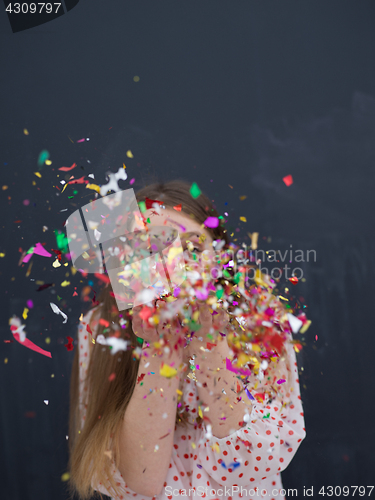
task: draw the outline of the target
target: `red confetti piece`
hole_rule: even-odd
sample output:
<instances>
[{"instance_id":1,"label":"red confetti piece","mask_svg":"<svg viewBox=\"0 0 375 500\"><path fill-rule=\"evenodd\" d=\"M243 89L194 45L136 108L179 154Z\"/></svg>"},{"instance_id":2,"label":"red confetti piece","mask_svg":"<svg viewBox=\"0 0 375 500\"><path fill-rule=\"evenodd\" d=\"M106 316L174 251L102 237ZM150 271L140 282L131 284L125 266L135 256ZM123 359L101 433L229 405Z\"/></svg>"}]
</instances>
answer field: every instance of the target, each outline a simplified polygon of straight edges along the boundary
<instances>
[{"instance_id":1,"label":"red confetti piece","mask_svg":"<svg viewBox=\"0 0 375 500\"><path fill-rule=\"evenodd\" d=\"M70 351L73 350L74 347L73 342L73 338L69 336L67 338L69 343L65 344L65 346L69 352Z\"/></svg>"},{"instance_id":2,"label":"red confetti piece","mask_svg":"<svg viewBox=\"0 0 375 500\"><path fill-rule=\"evenodd\" d=\"M161 205L163 205L163 202L156 200L150 199L146 197L145 201L146 207L146 209L150 209L153 208L153 204L155 203Z\"/></svg>"},{"instance_id":3,"label":"red confetti piece","mask_svg":"<svg viewBox=\"0 0 375 500\"><path fill-rule=\"evenodd\" d=\"M20 339L20 335L13 330L17 330L16 326L12 325L11 327L12 333L16 341L28 348L48 357L52 358L51 353L42 349L28 339L27 338L22 342Z\"/></svg>"},{"instance_id":4,"label":"red confetti piece","mask_svg":"<svg viewBox=\"0 0 375 500\"><path fill-rule=\"evenodd\" d=\"M86 326L87 333L88 331L91 335L92 333L92 331L88 323Z\"/></svg>"},{"instance_id":5,"label":"red confetti piece","mask_svg":"<svg viewBox=\"0 0 375 500\"><path fill-rule=\"evenodd\" d=\"M89 182L89 181L84 179L84 176L82 176L82 177L78 179L74 179L68 182L68 184L77 184L75 183L84 184L82 183L88 184Z\"/></svg>"},{"instance_id":6,"label":"red confetti piece","mask_svg":"<svg viewBox=\"0 0 375 500\"><path fill-rule=\"evenodd\" d=\"M178 211L181 211L182 209L182 204L178 204L180 205L173 206L173 210L174 209Z\"/></svg>"},{"instance_id":7,"label":"red confetti piece","mask_svg":"<svg viewBox=\"0 0 375 500\"><path fill-rule=\"evenodd\" d=\"M110 323L108 323L110 322L102 318L99 319L99 324L104 325L102 326L108 327Z\"/></svg>"},{"instance_id":8,"label":"red confetti piece","mask_svg":"<svg viewBox=\"0 0 375 500\"><path fill-rule=\"evenodd\" d=\"M142 373L137 379L137 384L143 380L144 379L145 373Z\"/></svg>"},{"instance_id":9,"label":"red confetti piece","mask_svg":"<svg viewBox=\"0 0 375 500\"><path fill-rule=\"evenodd\" d=\"M110 382L114 380L116 378L116 374L114 373L112 373L108 378L108 379Z\"/></svg>"},{"instance_id":10,"label":"red confetti piece","mask_svg":"<svg viewBox=\"0 0 375 500\"><path fill-rule=\"evenodd\" d=\"M296 277L293 277L289 278L289 281L294 285L296 285L298 282L298 278Z\"/></svg>"},{"instance_id":11,"label":"red confetti piece","mask_svg":"<svg viewBox=\"0 0 375 500\"><path fill-rule=\"evenodd\" d=\"M283 176L283 180L286 185L287 186L291 186L289 185L293 184L293 179L292 175L288 175L284 177Z\"/></svg>"},{"instance_id":12,"label":"red confetti piece","mask_svg":"<svg viewBox=\"0 0 375 500\"><path fill-rule=\"evenodd\" d=\"M64 171L69 171L76 167L78 165L75 163L70 167L62 167L57 170Z\"/></svg>"}]
</instances>

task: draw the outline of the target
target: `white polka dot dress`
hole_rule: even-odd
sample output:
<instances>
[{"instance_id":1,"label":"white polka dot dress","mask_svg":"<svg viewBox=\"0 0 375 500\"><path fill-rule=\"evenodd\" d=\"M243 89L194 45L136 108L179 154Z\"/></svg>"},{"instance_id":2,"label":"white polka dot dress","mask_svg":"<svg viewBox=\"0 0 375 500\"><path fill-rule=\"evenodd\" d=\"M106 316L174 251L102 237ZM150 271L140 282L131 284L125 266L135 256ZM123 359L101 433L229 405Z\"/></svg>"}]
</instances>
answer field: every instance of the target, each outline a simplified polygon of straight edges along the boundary
<instances>
[{"instance_id":1,"label":"white polka dot dress","mask_svg":"<svg viewBox=\"0 0 375 500\"><path fill-rule=\"evenodd\" d=\"M283 487L280 474L289 464L306 434L303 409L301 400L295 351L290 343L287 347L291 367L293 371L290 392L284 394L283 402L276 397L270 404L254 403L249 420L245 426L228 436L220 439L214 436L208 438L204 422L198 425L195 420L198 414L199 399L197 386L193 379L185 378L181 403L189 408L189 420L190 424L187 428L181 425L175 427L173 452L162 492L158 496L150 497L135 493L128 487L119 471L113 462L113 475L121 492L121 496L115 496L115 491L109 491L100 484L92 485L94 489L116 500L135 499L171 500L180 497L191 499L202 498L213 500L226 498L230 500L266 498L270 500L286 500L280 492ZM82 425L86 414L84 382L88 365L90 335L86 326L91 317L92 310L85 315L79 326L80 403L82 411Z\"/></svg>"}]
</instances>

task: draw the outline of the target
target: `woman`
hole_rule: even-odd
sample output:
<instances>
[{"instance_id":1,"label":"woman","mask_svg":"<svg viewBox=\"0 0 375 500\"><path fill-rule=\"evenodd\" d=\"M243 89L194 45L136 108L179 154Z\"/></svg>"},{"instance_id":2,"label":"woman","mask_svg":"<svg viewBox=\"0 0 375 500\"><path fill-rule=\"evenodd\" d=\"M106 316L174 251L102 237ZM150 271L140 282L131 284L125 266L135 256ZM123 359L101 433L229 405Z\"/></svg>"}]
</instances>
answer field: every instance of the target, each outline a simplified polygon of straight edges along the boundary
<instances>
[{"instance_id":1,"label":"woman","mask_svg":"<svg viewBox=\"0 0 375 500\"><path fill-rule=\"evenodd\" d=\"M300 395L295 354L291 345L287 346L278 366L277 376L269 369L263 380L281 378L286 380L274 401L241 397L238 373L226 368L232 353L227 340L231 325L225 310L217 307L215 300L196 300L194 309L186 307L186 298L174 297L174 315L168 314L166 302L158 301L156 307L160 320L151 323L142 311L149 310L140 306L126 313L119 313L111 288L107 284L98 300L99 305L87 313L79 328L79 342L72 369L69 434L70 456L70 490L86 500L95 490L116 499L135 498L171 499L175 496L234 499L260 497L261 489L267 498L283 498L279 491L282 486L280 472L287 467L305 436L303 412ZM221 241L227 249L229 240L223 225L204 227L207 218L220 216L203 193L195 199L190 195L190 185L180 180L144 187L136 194L138 202L156 200L164 204L156 210L156 204L142 213L148 226L178 228L186 254L191 251L186 268L194 273L204 273L200 255L212 255L213 242ZM99 336L104 339L106 334L129 340L131 348L111 353L109 348L99 344ZM246 379L251 388L262 386L261 379L251 376ZM190 323L184 322L181 313L189 309ZM165 369L169 370L174 376L166 376Z\"/></svg>"}]
</instances>

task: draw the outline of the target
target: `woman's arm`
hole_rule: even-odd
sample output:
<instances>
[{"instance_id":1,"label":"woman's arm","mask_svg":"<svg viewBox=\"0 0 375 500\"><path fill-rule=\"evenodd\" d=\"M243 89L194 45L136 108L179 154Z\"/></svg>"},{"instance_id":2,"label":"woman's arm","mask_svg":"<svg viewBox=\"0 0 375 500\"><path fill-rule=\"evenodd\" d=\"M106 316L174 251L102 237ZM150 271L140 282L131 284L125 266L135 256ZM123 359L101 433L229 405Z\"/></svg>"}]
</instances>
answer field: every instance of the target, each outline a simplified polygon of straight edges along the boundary
<instances>
[{"instance_id":1,"label":"woman's arm","mask_svg":"<svg viewBox=\"0 0 375 500\"><path fill-rule=\"evenodd\" d=\"M120 459L118 467L128 487L137 493L152 497L159 494L162 490L172 454L177 406L177 392L181 376L180 368L183 358L181 347L176 350L172 349L171 354L151 357L151 352L149 348L144 349L150 356L142 355L139 366L138 377L144 374L143 385L136 384L130 401L127 407L120 436ZM178 370L178 374L170 379L159 374L162 362Z\"/></svg>"},{"instance_id":2,"label":"woman's arm","mask_svg":"<svg viewBox=\"0 0 375 500\"><path fill-rule=\"evenodd\" d=\"M251 414L251 403L245 406L242 401L238 402L236 389L238 380L235 373L226 369L226 357L230 358L230 350L225 337L210 351L197 350L195 356L195 367L200 366L195 371L195 375L198 382L197 387L199 397L204 405L209 407L209 411L205 413L210 419L212 435L218 438L226 437L241 428L244 424L244 418L246 407Z\"/></svg>"}]
</instances>

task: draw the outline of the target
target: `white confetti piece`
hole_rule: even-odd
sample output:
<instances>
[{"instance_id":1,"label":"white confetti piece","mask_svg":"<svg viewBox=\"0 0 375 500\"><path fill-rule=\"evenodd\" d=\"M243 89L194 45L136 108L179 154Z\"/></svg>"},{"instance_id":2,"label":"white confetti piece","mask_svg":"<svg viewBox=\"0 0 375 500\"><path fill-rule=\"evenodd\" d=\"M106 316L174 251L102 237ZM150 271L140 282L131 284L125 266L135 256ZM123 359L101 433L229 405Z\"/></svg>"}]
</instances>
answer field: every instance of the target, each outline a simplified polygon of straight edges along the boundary
<instances>
[{"instance_id":1,"label":"white confetti piece","mask_svg":"<svg viewBox=\"0 0 375 500\"><path fill-rule=\"evenodd\" d=\"M298 333L298 332L301 327L303 323L300 319L297 318L293 315L289 313L287 313L287 317L293 333Z\"/></svg>"},{"instance_id":2,"label":"white confetti piece","mask_svg":"<svg viewBox=\"0 0 375 500\"><path fill-rule=\"evenodd\" d=\"M44 400L44 402L47 406L49 403L49 401L48 400Z\"/></svg>"},{"instance_id":3,"label":"white confetti piece","mask_svg":"<svg viewBox=\"0 0 375 500\"><path fill-rule=\"evenodd\" d=\"M110 173L108 174L109 178L109 182L106 184L101 186L100 191L100 195L103 196L107 195L108 192L112 190L116 192L120 191L117 180L121 179L125 180L127 179L127 175L125 169L122 167L120 167L117 173Z\"/></svg>"},{"instance_id":4,"label":"white confetti piece","mask_svg":"<svg viewBox=\"0 0 375 500\"><path fill-rule=\"evenodd\" d=\"M55 314L60 314L62 315L64 319L63 323L65 324L66 323L68 318L66 314L62 312L56 304L52 303L50 303L50 305L52 309Z\"/></svg>"}]
</instances>

